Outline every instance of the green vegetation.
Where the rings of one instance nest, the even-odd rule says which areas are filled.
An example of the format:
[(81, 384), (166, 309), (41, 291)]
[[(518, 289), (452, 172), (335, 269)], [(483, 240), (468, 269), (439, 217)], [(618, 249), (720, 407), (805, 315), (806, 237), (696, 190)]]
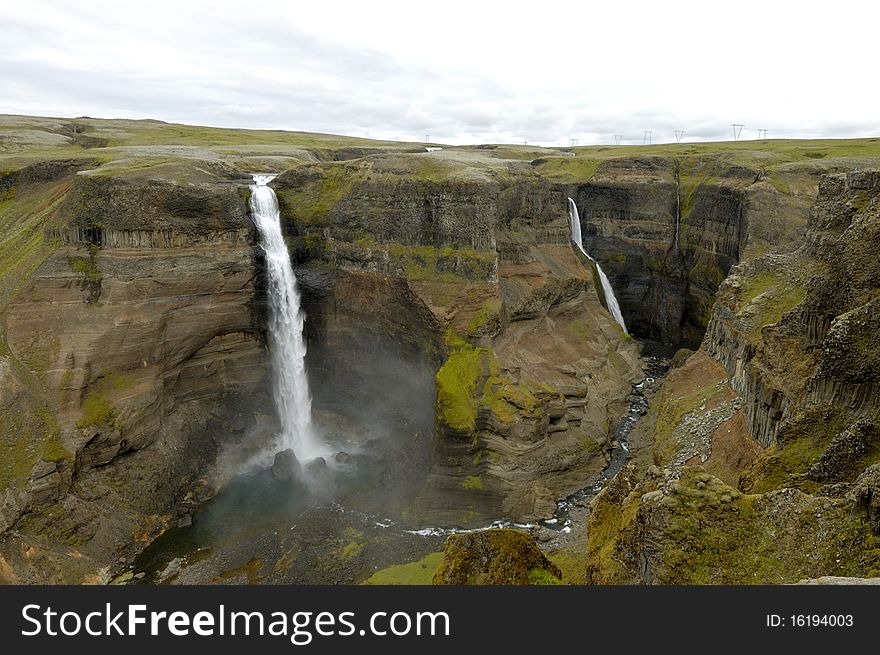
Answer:
[(478, 251), (468, 248), (459, 248), (403, 245), (389, 242), (386, 247), (395, 269), (404, 271), (407, 278), (413, 280), (424, 280), (448, 282), (466, 282), (470, 280), (485, 280), (491, 277), (494, 271), (495, 251)]
[(764, 327), (778, 323), (784, 314), (802, 302), (806, 295), (806, 290), (782, 275), (771, 271), (764, 271), (747, 279), (739, 291), (739, 315), (746, 318), (750, 325), (749, 336), (753, 341), (760, 338), (761, 331)]
[(482, 478), (478, 476), (471, 475), (464, 478), (460, 483), (462, 488), (469, 490), (480, 491), (484, 491), (484, 486)]
[(330, 225), (329, 217), (331, 210), (361, 182), (364, 176), (364, 167), (357, 162), (343, 162), (310, 167), (311, 176), (298, 183), (294, 189), (278, 188), (276, 192), (282, 213), (288, 219), (304, 225), (320, 227)]
[(367, 546), (363, 532), (351, 527), (347, 527), (344, 531), (342, 536), (344, 541), (331, 553), (335, 558), (342, 561), (349, 561), (357, 558), (363, 553)]
[(434, 584), (520, 585), (529, 584), (559, 584), (562, 575), (558, 567), (545, 557), (530, 535), (511, 529), (493, 529), (481, 532), (451, 535), (447, 540), (444, 549), (442, 562), (433, 577)]
[(77, 428), (97, 427), (109, 422), (114, 417), (114, 410), (113, 406), (102, 393), (94, 392), (88, 395), (84, 401), (82, 407), (82, 417), (76, 424)]
[(483, 373), (483, 361), (488, 355), (488, 349), (476, 349), (466, 343), (452, 351), (436, 375), (438, 414), (443, 423), (453, 429), (471, 432), (475, 426), (477, 404), (474, 395), (478, 381)]
[(68, 266), (71, 271), (82, 274), (87, 281), (96, 281), (102, 278), (94, 256), (88, 257), (68, 257)]
[[(652, 579), (662, 584), (779, 584), (822, 575), (869, 576), (880, 574), (880, 539), (873, 535), (864, 515), (854, 515), (846, 500), (804, 495), (796, 491), (778, 496), (743, 494), (705, 472), (685, 469), (680, 480), (674, 482), (668, 495), (655, 490), (653, 482), (614, 484), (598, 498), (590, 518), (587, 571), (591, 582), (607, 584), (631, 582), (639, 576), (637, 569), (644, 565), (636, 559), (644, 525), (657, 525), (652, 540), (661, 547), (651, 568)], [(657, 498), (642, 504), (642, 495), (661, 494)]]
[(656, 465), (667, 465), (682, 446), (675, 437), (675, 432), (685, 416), (690, 413), (720, 397), (726, 390), (726, 378), (719, 378), (679, 390), (673, 390), (671, 385), (664, 385), (659, 393), (652, 399), (649, 412), (656, 417), (653, 435), (653, 459)]
[(624, 537), (624, 530), (632, 524), (639, 508), (640, 496), (630, 493), (632, 481), (625, 470), (598, 496), (591, 509), (589, 520), (587, 554), (587, 575), (590, 582), (604, 584), (612, 584), (628, 581), (628, 573), (618, 554), (619, 543)]
[(762, 453), (751, 469), (743, 478), (742, 487), (757, 494), (784, 488), (796, 488), (808, 493), (815, 491), (822, 485), (805, 477), (812, 465), (816, 463), (834, 436), (847, 427), (848, 417), (842, 409), (829, 406), (811, 408), (786, 424), (778, 436), (778, 442)]
[(576, 156), (574, 157), (553, 157), (542, 160), (536, 169), (539, 174), (555, 182), (568, 183), (588, 181), (594, 176), (601, 161), (587, 156)]
[(57, 210), (69, 187), (69, 182), (29, 188), (14, 198), (0, 203), (0, 312), (8, 304), (34, 272), (56, 248), (58, 244), (45, 240), (43, 231), (52, 225)]
[(445, 425), (457, 430), (470, 432), (474, 430), (478, 407), (488, 407), (497, 419), (504, 422), (513, 422), (520, 416), (541, 416), (543, 406), (538, 395), (556, 395), (556, 391), (548, 385), (524, 378), (515, 384), (500, 369), (500, 364), (490, 348), (476, 348), (456, 338), (446, 361), (438, 372), (436, 378), (438, 398), (438, 416)]
[(502, 304), (500, 298), (490, 298), (484, 302), (476, 314), (469, 321), (467, 327), (467, 335), (472, 336), (477, 335), (484, 327), (488, 325), (497, 318), (502, 308)]
[(779, 507), (766, 496), (740, 494), (708, 474), (696, 472), (686, 474), (667, 506), (672, 511), (666, 529), (668, 544), (663, 553), (662, 582), (670, 584), (744, 584), (791, 583), (803, 578), (825, 575), (857, 576), (876, 575), (880, 570), (880, 539), (874, 536), (863, 516), (854, 516), (844, 502), (809, 496), (794, 497)]
[(443, 560), (443, 551), (429, 554), (417, 561), (406, 564), (397, 565), (378, 570), (362, 584), (366, 585), (432, 585), (433, 576)]

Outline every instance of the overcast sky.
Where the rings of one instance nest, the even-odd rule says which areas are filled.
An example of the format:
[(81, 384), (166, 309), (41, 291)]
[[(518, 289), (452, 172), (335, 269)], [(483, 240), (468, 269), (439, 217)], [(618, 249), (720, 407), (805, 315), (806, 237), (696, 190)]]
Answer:
[(730, 139), (732, 122), (744, 124), (742, 138), (755, 138), (757, 128), (767, 128), (769, 137), (872, 136), (880, 135), (880, 86), (876, 79), (878, 2), (667, 1), (539, 2), (404, 2), (313, 0), (308, 2), (184, 1), (117, 2), (0, 0), (0, 113), (139, 118), (219, 126), (293, 129), (385, 138), (461, 143), (526, 141), (545, 145), (611, 143), (615, 134), (623, 134), (623, 143), (642, 143), (645, 129), (653, 132), (653, 142), (673, 141), (675, 129), (686, 129), (685, 140)]

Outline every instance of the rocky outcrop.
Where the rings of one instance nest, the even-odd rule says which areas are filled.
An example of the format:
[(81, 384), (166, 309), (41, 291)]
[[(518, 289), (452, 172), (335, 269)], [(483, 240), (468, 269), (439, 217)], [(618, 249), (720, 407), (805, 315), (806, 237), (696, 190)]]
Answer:
[(559, 584), (562, 575), (558, 567), (546, 558), (530, 535), (518, 531), (506, 529), (494, 529), (485, 531), (451, 535), (447, 540), (444, 548), (443, 561), (433, 577), (433, 584), (460, 585), (469, 584), (492, 585)]
[(867, 252), (879, 240), (876, 199), (880, 190), (875, 174), (858, 172), (825, 177), (808, 226), (807, 243), (794, 253), (786, 256), (769, 255), (738, 267), (722, 287), (704, 344), (706, 350), (725, 366), (731, 376), (731, 382), (744, 401), (751, 431), (764, 447), (774, 444), (784, 422), (811, 405), (843, 406), (855, 416), (870, 417), (880, 411), (880, 396), (877, 392), (877, 301), (875, 297), (880, 270)]

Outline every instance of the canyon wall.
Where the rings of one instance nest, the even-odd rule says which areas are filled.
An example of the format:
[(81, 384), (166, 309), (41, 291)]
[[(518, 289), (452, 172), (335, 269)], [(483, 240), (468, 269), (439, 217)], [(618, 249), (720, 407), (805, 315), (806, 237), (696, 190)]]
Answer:
[(880, 531), (880, 404), (878, 393), (878, 298), (880, 271), (875, 253), (880, 241), (880, 172), (853, 171), (823, 176), (801, 247), (788, 253), (770, 253), (738, 264), (721, 286), (701, 349), (670, 375), (652, 405), (647, 428), (651, 460), (638, 459), (595, 500), (590, 520), (589, 573), (594, 582), (727, 583), (779, 583), (826, 575), (877, 576), (880, 571), (877, 542)]
[(255, 287), (255, 250), (244, 198), (236, 187), (212, 179), (190, 186), (159, 179), (139, 180), (84, 173), (66, 181), (69, 188), (38, 236), (51, 250), (0, 315), (4, 334), (2, 402), (4, 492), (0, 528), (15, 526), (3, 542), (3, 557), (20, 581), (97, 581), (106, 565), (163, 529), (214, 487), (204, 477), (224, 440), (242, 439), (258, 415), (272, 411), (264, 393), (266, 360), (260, 323), (251, 306)]
[[(447, 159), (425, 156), (379, 156), (353, 162), (302, 166), (274, 180), (295, 258), (302, 269), (333, 269), (397, 280), (423, 309), (407, 311), (422, 326), (430, 325), (436, 350), (436, 425), (432, 431), (431, 464), (426, 483), (407, 511), (410, 520), (420, 524), (478, 525), (497, 518), (531, 519), (552, 513), (556, 499), (582, 486), (605, 466), (609, 429), (622, 408), (630, 383), (640, 377), (636, 345), (616, 326), (597, 296), (593, 268), (570, 248), (565, 189), (540, 178), (527, 162), (491, 161), (462, 152)], [(345, 351), (334, 349), (331, 359), (345, 361)], [(386, 307), (378, 297), (373, 308)]]
[(626, 322), (633, 334), (669, 344), (694, 348), (700, 343), (708, 321), (718, 285), (749, 248), (751, 253), (792, 244), (800, 237), (813, 196), (807, 183), (805, 190), (777, 189), (780, 183), (765, 176), (758, 165), (742, 166), (718, 157), (709, 159), (644, 156), (614, 159), (603, 162), (589, 181), (575, 185), (570, 192), (579, 207), (585, 249), (600, 261), (616, 290)]

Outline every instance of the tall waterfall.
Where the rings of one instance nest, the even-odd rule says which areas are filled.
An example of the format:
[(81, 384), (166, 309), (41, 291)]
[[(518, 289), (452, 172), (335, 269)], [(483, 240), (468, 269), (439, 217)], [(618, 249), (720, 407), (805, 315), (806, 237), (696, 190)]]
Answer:
[(278, 438), (278, 449), (292, 448), (300, 460), (309, 459), (319, 454), (321, 447), (311, 427), (311, 399), (305, 365), (306, 346), (303, 337), (304, 316), (300, 306), (300, 297), (288, 250), (281, 230), (279, 209), (274, 191), (268, 185), (274, 175), (254, 175), (250, 205), (252, 216), (261, 238), (261, 245), (266, 257), (268, 281), (268, 296), (270, 305), (269, 336), (274, 382), (273, 393), (281, 424), (281, 432)]
[(606, 301), (607, 308), (621, 328), (627, 333), (627, 329), (619, 305), (610, 282), (601, 267), (599, 263), (586, 252), (583, 246), (579, 213), (575, 202), (569, 196), (568, 200), (571, 235), (572, 240), (586, 257), (596, 265), (601, 284)]

